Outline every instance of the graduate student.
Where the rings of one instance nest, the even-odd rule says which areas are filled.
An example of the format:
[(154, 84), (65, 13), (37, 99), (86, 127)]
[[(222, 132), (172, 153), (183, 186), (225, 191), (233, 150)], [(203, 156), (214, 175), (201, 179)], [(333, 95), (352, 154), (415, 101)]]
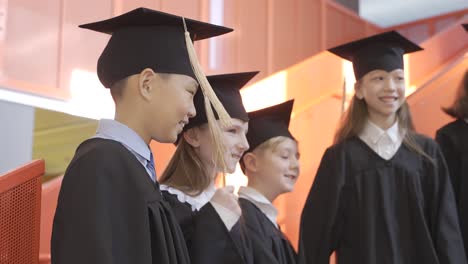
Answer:
[(446, 164), (437, 144), (431, 139), (414, 132), (407, 103), (405, 99), (405, 84), (403, 68), (403, 54), (417, 51), (422, 49), (396, 32), (390, 31), (333, 48), (328, 51), (352, 62), (356, 79), (355, 94), (335, 137), (335, 144), (325, 151), (302, 213), (301, 221), (299, 254), (304, 263), (329, 263), (329, 255), (336, 250), (338, 263), (382, 264), (393, 263), (457, 264), (466, 262), (457, 216), (454, 197)]
[(78, 148), (64, 176), (53, 224), (51, 247), (52, 264), (95, 263), (161, 264), (190, 263), (186, 245), (178, 223), (169, 205), (161, 195), (155, 173), (153, 156), (149, 146), (151, 140), (167, 143), (174, 142), (188, 120), (196, 115), (192, 97), (200, 89), (213, 105), (223, 120), (227, 120), (227, 114), (206, 82), (194, 55), (192, 42), (228, 33), (231, 29), (144, 8), (140, 8), (113, 18), (80, 26), (80, 27), (111, 35), (110, 39), (99, 58), (97, 65), (97, 74), (104, 87), (109, 88), (116, 106), (115, 120), (100, 120), (96, 136), (83, 142)]
[[(242, 237), (242, 232), (240, 222), (241, 211), (233, 192), (233, 186), (217, 189), (215, 185), (215, 180), (218, 175), (225, 173), (233, 173), (241, 156), (249, 147), (246, 137), (248, 126), (248, 116), (243, 105), (239, 90), (259, 72), (244, 72), (238, 73), (208, 76), (208, 80), (222, 104), (231, 117), (231, 126), (221, 126), (221, 135), (220, 139), (223, 146), (222, 152), (217, 152), (210, 131), (209, 121), (204, 110), (205, 101), (201, 93), (196, 94), (194, 100), (197, 116), (191, 118), (181, 134), (174, 154), (160, 179), (164, 197), (171, 205), (182, 228), (190, 253), (192, 263), (201, 263), (205, 264), (214, 263), (250, 263), (246, 250), (248, 246)], [(218, 194), (226, 192), (230, 193), (231, 197), (225, 195), (221, 196)]]
[(281, 194), (292, 191), (299, 175), (300, 170), (298, 144), (288, 128), (294, 100), (283, 103), (249, 113), (249, 129), (247, 135), (250, 148), (244, 155), (241, 161), (241, 167), (244, 173), (248, 178), (248, 186), (239, 188), (239, 202), (251, 247), (253, 256), (253, 263), (265, 263), (292, 264), (297, 263), (297, 255), (289, 241), (281, 231), (276, 220), (277, 210), (272, 203)]
[(444, 112), (457, 120), (445, 125), (436, 132), (436, 140), (439, 144), (444, 155), (450, 174), (452, 184), (454, 191), (458, 212), (460, 226), (465, 247), (465, 255), (468, 250), (468, 196), (465, 194), (468, 187), (468, 69), (458, 90), (457, 96), (453, 104), (447, 108), (443, 108)]

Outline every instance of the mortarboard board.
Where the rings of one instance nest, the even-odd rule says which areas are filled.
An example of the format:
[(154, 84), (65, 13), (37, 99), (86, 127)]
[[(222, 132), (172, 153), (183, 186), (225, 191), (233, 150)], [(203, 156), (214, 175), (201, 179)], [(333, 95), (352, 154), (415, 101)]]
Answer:
[(249, 119), (249, 126), (247, 134), (247, 138), (250, 148), (245, 153), (253, 151), (258, 146), (269, 139), (280, 136), (288, 137), (292, 139), (295, 139), (290, 132), (288, 128), (289, 126), (294, 100), (290, 100), (283, 103), (248, 113)]
[[(197, 80), (190, 61), (185, 41), (183, 17), (145, 8), (139, 8), (126, 13), (109, 19), (82, 25), (80, 27), (112, 35), (98, 61), (97, 70), (98, 76), (101, 82), (105, 87), (110, 88), (114, 83), (131, 75), (139, 73), (146, 68), (150, 68), (159, 73), (171, 73), (187, 75)], [(232, 29), (190, 19), (184, 18), (187, 29), (191, 36), (192, 42), (224, 34), (232, 31)]]
[(391, 71), (404, 68), (403, 58), (403, 54), (422, 50), (423, 49), (394, 30), (351, 42), (329, 49), (330, 52), (352, 62), (356, 80), (360, 80), (367, 73), (374, 70), (380, 70)]
[[(241, 96), (240, 91), (254, 76), (258, 74), (258, 70), (253, 72), (248, 72), (225, 74), (208, 76), (207, 78), (213, 89), (216, 95), (232, 119), (233, 117), (247, 122), (249, 119), (248, 115), (244, 107)], [(197, 115), (189, 120), (189, 123), (183, 128), (186, 130), (203, 124), (208, 122), (204, 105), (204, 97), (198, 90), (194, 97), (194, 103)], [(215, 114), (217, 118), (216, 112)]]

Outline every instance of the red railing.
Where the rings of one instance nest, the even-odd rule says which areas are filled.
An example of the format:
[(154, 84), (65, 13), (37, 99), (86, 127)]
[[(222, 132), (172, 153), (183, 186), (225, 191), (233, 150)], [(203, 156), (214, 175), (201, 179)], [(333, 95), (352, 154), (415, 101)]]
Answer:
[(45, 165), (43, 160), (37, 160), (31, 162), (0, 177), (0, 263), (5, 264), (31, 264), (38, 263), (40, 227), (41, 203), (41, 177), (44, 173), (45, 169)]

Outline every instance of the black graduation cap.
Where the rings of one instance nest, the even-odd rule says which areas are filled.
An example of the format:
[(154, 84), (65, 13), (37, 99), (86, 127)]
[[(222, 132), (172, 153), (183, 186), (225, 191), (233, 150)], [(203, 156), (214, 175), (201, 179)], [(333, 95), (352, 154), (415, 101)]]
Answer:
[(404, 69), (403, 54), (422, 50), (422, 48), (395, 31), (389, 31), (342, 45), (329, 49), (330, 52), (352, 62), (355, 76), (357, 80), (361, 79), (367, 73), (374, 70), (384, 70), (389, 72), (398, 69)]
[(107, 45), (98, 60), (97, 73), (101, 83), (109, 89), (114, 83), (131, 75), (139, 73), (146, 68), (150, 68), (159, 73), (170, 73), (187, 75), (197, 80), (194, 74), (185, 42), (184, 27), (184, 20), (192, 41), (200, 40), (224, 34), (233, 31), (233, 29), (225, 27), (202, 22), (146, 8), (140, 8), (110, 19), (82, 25), (80, 27), (112, 35)]
[[(232, 119), (233, 117), (247, 122), (249, 119), (248, 115), (244, 107), (240, 93), (240, 89), (248, 83), (253, 77), (259, 73), (257, 70), (252, 72), (247, 72), (227, 74), (207, 76), (207, 78), (213, 89), (216, 95)], [(190, 119), (188, 124), (183, 128), (186, 130), (204, 124), (208, 122), (204, 105), (204, 98), (203, 93), (198, 90), (194, 97), (194, 104), (197, 112), (196, 116)], [(218, 118), (216, 112), (214, 117)]]
[(249, 143), (249, 149), (246, 153), (254, 150), (257, 146), (270, 139), (279, 136), (283, 136), (295, 139), (288, 129), (294, 101), (293, 99), (283, 103), (248, 113), (249, 119), (249, 126), (247, 135), (247, 139)]

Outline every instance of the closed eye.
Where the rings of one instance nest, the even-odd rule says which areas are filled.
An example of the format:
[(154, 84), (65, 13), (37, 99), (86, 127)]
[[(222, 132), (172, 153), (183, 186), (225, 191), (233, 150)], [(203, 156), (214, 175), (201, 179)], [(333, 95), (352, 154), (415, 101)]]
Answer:
[(195, 94), (195, 92), (190, 90), (187, 90), (188, 93), (192, 96), (196, 95)]
[(281, 151), (279, 154), (279, 156), (283, 159), (289, 159), (289, 151)]
[(245, 126), (241, 126), (234, 124), (231, 126), (226, 128), (225, 131), (229, 133), (237, 134), (239, 133), (243, 133), (247, 130), (246, 126), (244, 127)]
[(186, 91), (193, 96), (195, 95), (198, 89), (198, 85), (190, 85), (186, 87)]
[(223, 131), (230, 133), (235, 133), (233, 134), (237, 133), (237, 130), (239, 130), (235, 127), (228, 127)]

